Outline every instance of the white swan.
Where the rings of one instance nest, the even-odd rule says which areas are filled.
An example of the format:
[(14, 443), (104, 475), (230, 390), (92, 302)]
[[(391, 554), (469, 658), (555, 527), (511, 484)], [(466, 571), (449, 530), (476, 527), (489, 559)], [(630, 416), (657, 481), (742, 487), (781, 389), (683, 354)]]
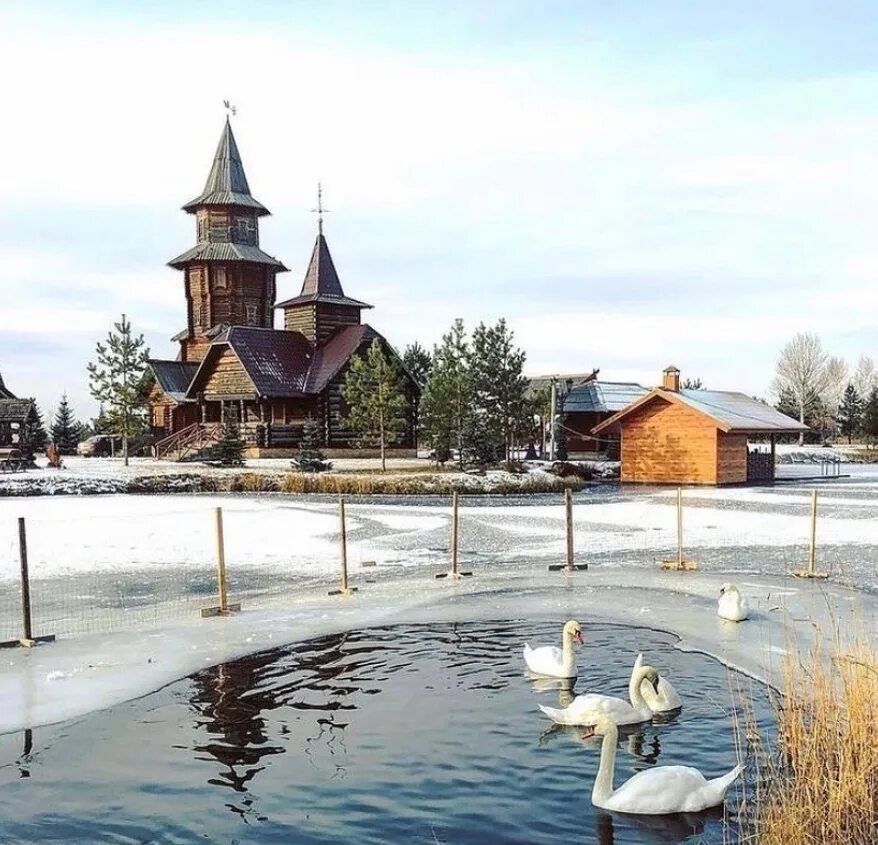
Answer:
[[(643, 698), (653, 713), (664, 713), (674, 711), (682, 708), (682, 702), (675, 688), (664, 676), (660, 675), (657, 688), (653, 688), (652, 684), (646, 679), (641, 682), (640, 689)], [(634, 664), (635, 669), (643, 665), (642, 654), (638, 654)]]
[(743, 770), (743, 765), (739, 765), (723, 776), (708, 781), (697, 769), (685, 766), (658, 766), (638, 772), (616, 789), (612, 789), (619, 728), (610, 720), (603, 718), (595, 725), (593, 733), (603, 736), (599, 769), (592, 789), (592, 803), (597, 807), (616, 812), (653, 815), (686, 812), (699, 812), (722, 803), (730, 786)]
[(533, 648), (526, 642), (523, 651), (524, 660), (529, 670), (535, 674), (545, 676), (557, 678), (575, 678), (577, 674), (574, 651), (574, 642), (583, 645), (583, 640), (581, 628), (578, 622), (570, 619), (563, 627), (562, 636), (562, 650), (553, 645)]
[(539, 705), (541, 711), (557, 724), (566, 725), (593, 725), (597, 720), (608, 718), (618, 725), (638, 724), (652, 719), (652, 711), (644, 700), (640, 688), (643, 681), (648, 680), (655, 687), (658, 683), (658, 674), (654, 668), (647, 666), (640, 666), (633, 670), (629, 684), (630, 703), (621, 698), (598, 694), (578, 695), (564, 710)]
[(737, 622), (742, 621), (748, 618), (749, 612), (746, 600), (741, 595), (737, 585), (730, 583), (726, 583), (721, 586), (719, 593), (720, 595), (718, 602), (717, 614), (722, 618), (731, 621)]

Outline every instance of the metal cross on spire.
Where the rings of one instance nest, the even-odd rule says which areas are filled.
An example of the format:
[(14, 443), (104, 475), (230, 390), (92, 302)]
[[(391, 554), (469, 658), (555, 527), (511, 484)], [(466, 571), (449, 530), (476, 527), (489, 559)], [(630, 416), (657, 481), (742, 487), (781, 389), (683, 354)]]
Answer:
[(323, 213), (329, 213), (329, 210), (323, 207), (322, 196), (322, 186), (320, 182), (318, 182), (317, 202), (317, 206), (310, 211), (318, 214), (318, 231), (319, 235), (323, 234)]
[(230, 104), (230, 100), (226, 99), (222, 101), (227, 113), (227, 119), (230, 113), (231, 117), (236, 115), (236, 106), (231, 104)]

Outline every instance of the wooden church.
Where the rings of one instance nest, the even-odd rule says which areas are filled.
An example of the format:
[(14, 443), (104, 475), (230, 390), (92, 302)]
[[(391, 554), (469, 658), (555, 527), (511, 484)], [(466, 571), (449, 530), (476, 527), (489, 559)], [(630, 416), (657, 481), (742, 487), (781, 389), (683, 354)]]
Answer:
[[(233, 408), (240, 422), (249, 457), (290, 455), (300, 442), (304, 421), (310, 416), (319, 421), (325, 450), (331, 455), (349, 454), (356, 444), (356, 434), (343, 426), (348, 410), (340, 392), (351, 359), (377, 339), (388, 355), (399, 361), (395, 351), (375, 329), (361, 321), (362, 310), (373, 307), (345, 294), (323, 233), (322, 210), (318, 219), (318, 233), (299, 295), (276, 304), (276, 275), (288, 269), (259, 246), (259, 219), (270, 212), (251, 195), (230, 123), (227, 118), (204, 190), (182, 209), (196, 218), (197, 244), (168, 263), (183, 273), (187, 327), (172, 338), (180, 347), (176, 360), (151, 360), (155, 383), (150, 395), (150, 421), (157, 457), (183, 458), (217, 441), (223, 417)], [(405, 381), (409, 409), (406, 431), (400, 432), (393, 452), (399, 456), (415, 453), (418, 387), (399, 362)], [(274, 329), (274, 310), (283, 310), (283, 329)]]

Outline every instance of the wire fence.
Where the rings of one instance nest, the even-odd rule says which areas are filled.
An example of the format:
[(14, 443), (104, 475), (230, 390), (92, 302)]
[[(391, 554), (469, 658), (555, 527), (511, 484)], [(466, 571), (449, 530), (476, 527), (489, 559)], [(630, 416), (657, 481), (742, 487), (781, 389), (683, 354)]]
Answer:
[[(229, 598), (250, 610), (284, 607), (310, 591), (337, 585), (340, 576), (341, 532), (337, 501), (299, 503), (288, 499), (181, 499), (171, 508), (166, 497), (110, 497), (78, 501), (67, 497), (40, 505), (24, 502), (33, 634), (73, 637), (172, 624), (218, 604), (218, 551), (215, 507), (223, 507), (222, 537)], [(679, 521), (682, 516), (682, 556), (707, 570), (784, 575), (816, 562), (816, 572), (877, 589), (878, 535), (874, 528), (876, 503), (869, 497), (827, 498), (826, 507), (814, 514), (808, 491), (796, 491), (760, 507), (744, 497), (736, 502), (686, 490), (679, 512), (674, 491), (656, 494), (608, 497), (576, 496), (569, 511), (561, 496), (544, 497), (526, 504), (490, 501), (482, 497), (462, 497), (458, 532), (460, 568), (470, 571), (512, 569), (546, 572), (550, 565), (586, 564), (590, 567), (673, 564), (681, 555)], [(450, 502), (412, 507), (373, 497), (348, 503), (345, 556), (353, 585), (397, 578), (423, 582), (451, 569), (454, 512)], [(20, 567), (21, 551), (17, 520), (0, 521), (0, 641), (15, 642), (24, 636)]]

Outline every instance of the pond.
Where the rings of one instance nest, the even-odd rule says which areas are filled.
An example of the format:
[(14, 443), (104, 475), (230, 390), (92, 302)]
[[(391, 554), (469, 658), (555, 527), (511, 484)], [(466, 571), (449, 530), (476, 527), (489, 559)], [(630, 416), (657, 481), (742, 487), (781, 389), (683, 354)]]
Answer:
[[(0, 841), (7, 843), (417, 843), (459, 845), (466, 843), (722, 843), (724, 812), (652, 818), (606, 814), (592, 807), (590, 795), (601, 747), (574, 728), (553, 729), (536, 705), (562, 706), (569, 693), (557, 682), (536, 682), (525, 676), (521, 645), (558, 642), (562, 620), (394, 626), (325, 637), (209, 668), (149, 696), (57, 726), (0, 737)], [(770, 732), (771, 716), (767, 690), (704, 656), (676, 651), (672, 636), (645, 629), (586, 624), (575, 692), (598, 691), (623, 696), (637, 651), (672, 680), (685, 702), (682, 712), (622, 735), (615, 783), (652, 764), (685, 764), (699, 767), (708, 777), (727, 772), (737, 761), (732, 716), (743, 691), (761, 728)], [(727, 815), (733, 820), (739, 784), (726, 796)]]

